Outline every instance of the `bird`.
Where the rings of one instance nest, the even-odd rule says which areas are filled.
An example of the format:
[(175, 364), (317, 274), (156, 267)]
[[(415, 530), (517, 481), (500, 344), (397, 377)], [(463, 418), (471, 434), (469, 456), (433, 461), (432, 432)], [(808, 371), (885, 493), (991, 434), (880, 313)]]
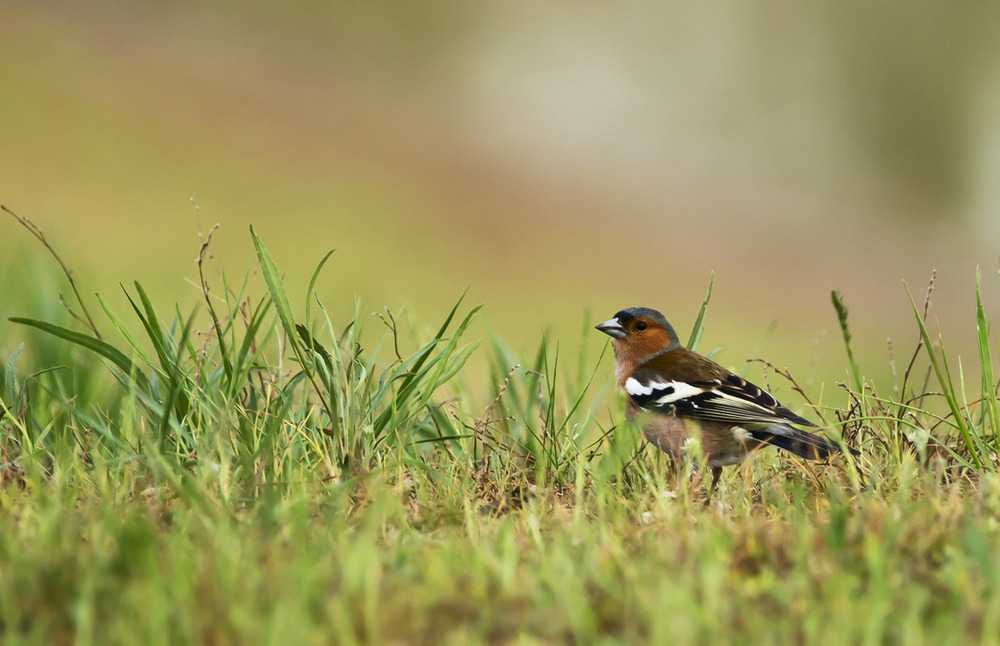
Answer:
[[(714, 493), (724, 466), (736, 465), (760, 448), (773, 446), (809, 460), (821, 460), (842, 452), (840, 444), (795, 427), (818, 428), (815, 424), (789, 410), (763, 389), (736, 375), (715, 362), (685, 347), (673, 327), (659, 311), (644, 307), (631, 307), (619, 311), (610, 319), (597, 325), (596, 329), (610, 336), (614, 347), (616, 385), (627, 394), (626, 415), (630, 422), (640, 418), (646, 440), (676, 460), (682, 459), (691, 438), (697, 438), (707, 464), (712, 470), (709, 498)], [(846, 449), (857, 456), (854, 449)]]

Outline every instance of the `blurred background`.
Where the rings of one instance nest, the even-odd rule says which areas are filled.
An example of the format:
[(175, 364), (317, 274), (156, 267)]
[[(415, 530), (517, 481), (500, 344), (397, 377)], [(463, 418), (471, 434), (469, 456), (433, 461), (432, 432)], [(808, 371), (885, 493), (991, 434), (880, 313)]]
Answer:
[[(932, 315), (940, 318), (950, 350), (973, 356), (976, 268), (981, 265), (988, 308), (999, 321), (1000, 185), (1000, 27), (994, 3), (898, 2), (739, 3), (453, 2), (7, 2), (0, 11), (0, 202), (38, 224), (76, 272), (85, 293), (99, 292), (126, 313), (118, 283), (143, 282), (161, 307), (198, 302), (195, 260), (202, 237), (218, 222), (211, 248), (216, 265), (237, 281), (256, 264), (247, 226), (254, 223), (295, 294), (302, 295), (317, 260), (334, 247), (320, 290), (329, 307), (348, 321), (356, 296), (367, 311), (404, 309), (421, 325), (435, 326), (467, 286), (470, 303), (485, 302), (485, 320), (517, 350), (532, 351), (546, 329), (568, 352), (605, 343), (589, 326), (632, 304), (661, 308), (686, 337), (714, 271), (715, 289), (702, 350), (723, 347), (719, 359), (737, 369), (748, 356), (765, 356), (806, 381), (845, 379), (843, 350), (829, 291), (843, 292), (866, 372), (887, 374), (886, 339), (892, 337), (904, 366), (918, 335), (902, 280), (920, 301), (932, 269), (939, 270)], [(52, 264), (35, 241), (5, 213), (0, 221), (0, 312), (5, 318), (55, 298), (53, 282), (38, 276)], [(16, 336), (5, 320), (4, 344)], [(14, 296), (41, 290), (34, 300)]]

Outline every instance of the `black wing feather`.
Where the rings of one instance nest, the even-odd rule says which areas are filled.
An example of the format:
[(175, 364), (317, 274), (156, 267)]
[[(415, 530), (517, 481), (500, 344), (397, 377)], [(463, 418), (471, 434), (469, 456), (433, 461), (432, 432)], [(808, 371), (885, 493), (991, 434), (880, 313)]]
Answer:
[[(628, 394), (632, 401), (639, 407), (646, 410), (675, 414), (702, 420), (745, 425), (760, 425), (787, 424), (814, 427), (813, 423), (797, 415), (782, 405), (771, 395), (757, 386), (733, 374), (728, 374), (725, 379), (689, 383), (690, 387), (697, 389), (696, 393), (671, 401), (660, 401), (677, 392), (673, 386), (661, 382), (648, 394)], [(639, 383), (647, 387), (657, 383), (658, 376), (638, 371), (632, 375)]]

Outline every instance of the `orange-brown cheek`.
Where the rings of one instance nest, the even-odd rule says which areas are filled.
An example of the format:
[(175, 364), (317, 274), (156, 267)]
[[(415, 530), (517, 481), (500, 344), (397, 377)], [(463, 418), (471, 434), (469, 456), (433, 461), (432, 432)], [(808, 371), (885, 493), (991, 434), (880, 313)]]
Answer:
[(669, 334), (666, 330), (658, 329), (652, 329), (637, 337), (633, 343), (633, 350), (636, 360), (640, 361), (669, 346), (672, 341)]

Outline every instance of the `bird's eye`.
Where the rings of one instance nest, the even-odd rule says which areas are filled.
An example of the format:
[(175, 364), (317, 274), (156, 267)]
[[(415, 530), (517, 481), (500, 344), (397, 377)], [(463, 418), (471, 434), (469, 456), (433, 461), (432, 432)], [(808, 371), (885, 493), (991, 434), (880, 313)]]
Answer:
[(648, 324), (644, 321), (641, 321), (641, 320), (636, 323), (635, 327), (637, 331), (643, 331), (647, 329), (648, 328)]

